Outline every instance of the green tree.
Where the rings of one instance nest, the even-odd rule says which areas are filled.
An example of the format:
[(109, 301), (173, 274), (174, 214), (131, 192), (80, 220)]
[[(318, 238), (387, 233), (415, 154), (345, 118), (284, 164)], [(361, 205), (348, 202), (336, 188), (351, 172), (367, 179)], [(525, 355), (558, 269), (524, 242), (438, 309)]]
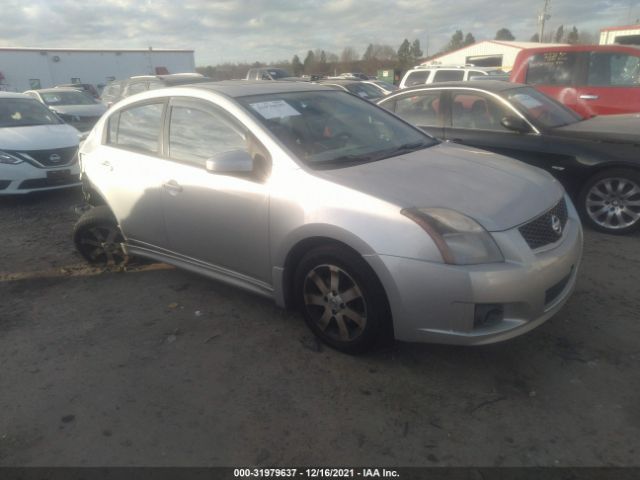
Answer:
[(375, 57), (373, 53), (374, 49), (373, 44), (369, 44), (362, 57), (362, 60), (366, 62), (371, 60)]
[(420, 43), (419, 39), (415, 39), (412, 43), (410, 49), (410, 55), (413, 61), (413, 63), (416, 63), (423, 55), (423, 51), (421, 50)]
[(303, 73), (304, 67), (298, 56), (299, 55), (294, 55), (291, 62), (291, 66), (292, 72), (294, 76), (299, 76)]
[(464, 46), (464, 35), (461, 30), (457, 30), (452, 36), (448, 44), (444, 47), (443, 51), (446, 52), (456, 50)]
[(398, 49), (397, 53), (398, 61), (400, 65), (400, 68), (405, 69), (409, 67), (412, 64), (411, 59), (411, 46), (408, 40), (407, 41), (406, 37)]
[(467, 46), (472, 45), (477, 42), (476, 41), (476, 40), (472, 33), (467, 33), (463, 41), (463, 46)]
[(539, 43), (540, 42), (540, 38), (538, 33), (536, 33), (530, 37), (530, 41), (533, 42)]
[(579, 34), (577, 29), (574, 25), (572, 29), (568, 34), (567, 37), (567, 43), (571, 44), (575, 44), (577, 43), (579, 38)]
[(564, 36), (564, 29), (563, 25), (560, 25), (556, 31), (554, 39), (555, 43), (562, 43)]
[(304, 68), (304, 72), (308, 74), (313, 72), (312, 71), (315, 66), (316, 61), (314, 52), (310, 50), (309, 50), (305, 59), (303, 63)]
[(516, 40), (513, 34), (508, 29), (503, 27), (496, 32), (495, 40), (510, 41)]

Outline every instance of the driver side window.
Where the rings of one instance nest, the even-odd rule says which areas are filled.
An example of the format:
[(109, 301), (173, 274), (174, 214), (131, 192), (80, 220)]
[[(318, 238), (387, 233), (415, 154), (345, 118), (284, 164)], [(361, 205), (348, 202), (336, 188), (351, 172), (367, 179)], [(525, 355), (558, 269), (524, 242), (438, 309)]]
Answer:
[(222, 112), (216, 112), (194, 106), (175, 105), (171, 106), (168, 143), (170, 158), (176, 160), (189, 163), (204, 168), (206, 160), (210, 159), (216, 154), (233, 150), (248, 150), (245, 132), (233, 121), (226, 118)]
[(493, 98), (474, 92), (451, 93), (451, 119), (452, 127), (456, 128), (480, 130), (491, 130), (495, 131), (512, 132), (500, 124), (503, 117), (513, 114)]

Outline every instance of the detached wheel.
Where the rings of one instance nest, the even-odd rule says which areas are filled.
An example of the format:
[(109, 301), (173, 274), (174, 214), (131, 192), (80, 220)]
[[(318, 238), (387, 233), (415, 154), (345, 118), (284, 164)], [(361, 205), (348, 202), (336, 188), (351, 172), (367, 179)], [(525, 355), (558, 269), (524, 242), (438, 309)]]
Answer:
[(640, 173), (634, 170), (620, 169), (613, 169), (600, 173), (589, 179), (580, 196), (579, 204), (583, 217), (592, 228), (602, 232), (616, 234), (626, 234), (636, 230), (640, 227)]
[(82, 215), (74, 227), (73, 238), (76, 248), (89, 263), (106, 266), (117, 266), (126, 264), (128, 259), (121, 245), (124, 239), (116, 220), (109, 208), (105, 206), (99, 206), (89, 210)]
[(360, 353), (370, 349), (381, 339), (382, 334), (387, 333), (391, 338), (390, 316), (385, 293), (382, 286), (368, 264), (358, 255), (346, 249), (334, 246), (326, 246), (314, 249), (304, 256), (297, 267), (294, 279), (294, 291), (306, 322), (311, 330), (325, 343), (338, 350), (348, 353)]

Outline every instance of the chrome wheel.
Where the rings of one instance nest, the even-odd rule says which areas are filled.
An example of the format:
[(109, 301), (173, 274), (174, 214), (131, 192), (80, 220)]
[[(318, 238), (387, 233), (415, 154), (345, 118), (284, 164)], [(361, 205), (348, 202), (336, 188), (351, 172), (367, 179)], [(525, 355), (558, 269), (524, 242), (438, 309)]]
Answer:
[(304, 300), (304, 306), (309, 316), (317, 328), (325, 335), (334, 340), (342, 342), (350, 342), (362, 335), (367, 323), (367, 306), (360, 287), (348, 273), (336, 265), (323, 264), (317, 266), (306, 275), (303, 288)]
[(92, 263), (100, 263), (108, 265), (121, 265), (128, 259), (121, 245), (124, 240), (118, 227), (114, 225), (107, 226), (96, 226), (89, 228), (83, 230), (78, 241), (78, 245), (83, 255)]
[(613, 230), (619, 230), (631, 227), (640, 220), (640, 186), (635, 182), (626, 178), (612, 177), (601, 179), (590, 188), (585, 199), (585, 209), (591, 220), (602, 228)]

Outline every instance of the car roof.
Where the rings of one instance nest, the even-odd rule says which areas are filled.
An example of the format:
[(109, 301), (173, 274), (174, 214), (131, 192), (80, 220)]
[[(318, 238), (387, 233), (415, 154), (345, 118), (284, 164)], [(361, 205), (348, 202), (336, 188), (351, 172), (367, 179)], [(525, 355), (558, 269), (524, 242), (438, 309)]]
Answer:
[(472, 82), (466, 81), (442, 82), (413, 86), (396, 91), (395, 94), (416, 90), (452, 88), (458, 88), (479, 89), (494, 92), (499, 92), (528, 86), (524, 84), (508, 82), (497, 80), (475, 80)]
[(34, 100), (33, 98), (23, 93), (9, 92), (0, 91), (0, 98), (23, 98), (27, 99)]
[(347, 85), (356, 84), (360, 84), (364, 82), (362, 80), (348, 79), (328, 79), (326, 80), (318, 80), (317, 83), (326, 84)]
[(332, 90), (328, 87), (324, 87), (316, 83), (292, 81), (269, 81), (247, 80), (231, 80), (225, 81), (192, 84), (188, 86), (195, 88), (214, 91), (230, 97), (239, 97), (255, 95), (293, 92), (316, 91), (323, 91)]

